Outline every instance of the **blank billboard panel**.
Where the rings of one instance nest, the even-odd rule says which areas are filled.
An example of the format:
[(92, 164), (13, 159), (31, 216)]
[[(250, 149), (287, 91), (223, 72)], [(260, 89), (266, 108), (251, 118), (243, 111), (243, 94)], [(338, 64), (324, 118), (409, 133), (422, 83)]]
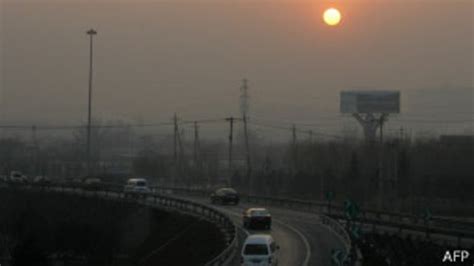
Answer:
[(400, 91), (342, 91), (340, 95), (340, 112), (343, 113), (400, 113)]

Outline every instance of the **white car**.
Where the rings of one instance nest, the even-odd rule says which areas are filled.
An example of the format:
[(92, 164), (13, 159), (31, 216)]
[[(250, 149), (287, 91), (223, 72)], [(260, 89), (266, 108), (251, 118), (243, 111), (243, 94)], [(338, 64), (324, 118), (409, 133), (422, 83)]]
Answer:
[(271, 266), (278, 265), (278, 259), (279, 247), (274, 240), (271, 235), (258, 234), (248, 236), (243, 245), (241, 253), (241, 265), (246, 266)]
[(127, 183), (124, 188), (124, 193), (127, 198), (128, 195), (135, 196), (146, 196), (149, 192), (150, 194), (150, 190), (148, 186), (147, 180), (143, 178), (132, 178), (127, 181)]
[(10, 176), (10, 178), (9, 178), (12, 183), (15, 183), (24, 184), (28, 182), (28, 178), (19, 171), (11, 171)]

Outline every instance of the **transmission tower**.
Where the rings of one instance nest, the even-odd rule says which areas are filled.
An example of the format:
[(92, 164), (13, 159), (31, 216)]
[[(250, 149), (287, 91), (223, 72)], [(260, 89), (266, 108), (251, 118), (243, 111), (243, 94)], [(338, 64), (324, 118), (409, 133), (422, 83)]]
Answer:
[(242, 117), (246, 117), (248, 115), (249, 109), (249, 103), (250, 97), (248, 93), (248, 83), (247, 79), (243, 79), (242, 81), (242, 85), (240, 89), (241, 93), (240, 100), (240, 110)]
[(250, 178), (252, 170), (251, 164), (249, 144), (248, 128), (247, 123), (248, 121), (249, 103), (248, 84), (247, 79), (243, 79), (242, 81), (240, 101), (240, 106), (243, 124), (244, 126), (244, 131), (245, 151), (246, 163), (247, 167), (247, 171), (246, 175), (248, 192), (250, 195), (251, 189), (251, 182)]

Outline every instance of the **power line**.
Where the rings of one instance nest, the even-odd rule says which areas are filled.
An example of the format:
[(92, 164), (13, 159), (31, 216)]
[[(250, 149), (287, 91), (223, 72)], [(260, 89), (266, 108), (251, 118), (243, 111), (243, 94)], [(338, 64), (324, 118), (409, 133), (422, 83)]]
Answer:
[[(287, 124), (295, 124), (298, 126), (319, 126), (317, 127), (324, 125), (333, 125), (337, 124), (341, 122), (341, 120), (334, 120), (337, 118), (329, 119), (327, 120), (333, 122), (333, 123), (324, 122), (320, 123), (313, 123), (301, 122), (284, 119), (279, 120), (275, 119), (264, 119), (257, 117), (252, 116), (252, 119), (258, 121), (272, 123), (279, 123), (284, 122)], [(318, 117), (316, 120), (320, 120)]]
[(472, 120), (467, 119), (465, 120), (438, 120), (418, 119), (401, 119), (393, 118), (392, 121), (395, 122), (412, 122), (416, 123), (435, 124), (457, 124), (470, 123), (474, 123), (474, 120), (470, 119)]
[[(297, 127), (319, 127), (324, 124), (329, 125), (326, 123), (294, 123), (289, 120), (263, 119), (258, 117), (248, 121), (249, 124), (279, 130), (285, 130), (290, 131), (293, 124)], [(474, 119), (442, 120), (416, 119), (394, 117), (392, 122), (397, 123), (403, 123), (438, 124), (438, 125), (449, 124), (465, 124), (474, 123)], [(101, 125), (91, 125), (91, 128), (118, 129), (121, 128), (145, 128), (173, 126), (174, 122), (156, 122), (158, 123), (136, 124)], [(35, 130), (63, 130), (86, 129), (88, 125), (37, 125)], [(226, 118), (208, 118), (210, 119), (190, 120), (182, 120), (178, 122), (179, 125), (188, 126), (193, 126), (195, 122), (202, 124), (226, 123)], [(337, 138), (344, 138), (341, 136), (332, 134), (297, 128), (296, 131), (300, 133), (311, 135), (312, 134), (326, 137)], [(32, 125), (22, 125), (6, 124), (4, 125), (0, 125), (0, 129), (23, 130), (31, 130)], [(241, 118), (235, 118), (235, 122), (242, 122)], [(288, 121), (283, 123), (280, 121)], [(278, 126), (274, 124), (278, 122)]]
[(305, 130), (296, 128), (294, 129), (293, 130), (292, 126), (284, 127), (286, 126), (278, 126), (261, 123), (257, 123), (252, 121), (250, 121), (247, 123), (254, 125), (280, 130), (290, 131), (295, 130), (295, 132), (299, 133), (303, 133), (309, 135), (309, 136), (313, 135), (317, 135), (325, 137), (335, 138), (340, 139), (344, 139), (344, 137), (337, 135), (326, 133), (319, 132), (312, 130)]
[[(422, 117), (416, 118), (410, 118), (411, 116), (406, 118), (398, 116), (393, 116), (391, 119), (392, 122), (412, 122), (419, 123), (436, 124), (440, 124), (453, 123), (451, 124), (460, 123), (458, 124), (467, 123), (474, 123), (474, 119), (463, 119), (443, 120), (423, 119)], [(285, 119), (279, 120), (262, 118), (258, 117), (254, 117), (253, 116), (254, 120), (266, 122), (279, 122), (284, 121), (290, 124), (294, 123), (298, 126), (309, 126), (309, 127), (313, 126), (330, 125), (330, 123), (313, 123), (299, 122)], [(334, 120), (340, 118), (345, 118), (342, 114), (340, 116), (331, 118), (327, 117), (326, 118), (318, 117), (314, 120), (319, 120), (334, 121), (336, 123), (342, 120)], [(428, 116), (431, 118), (434, 116)]]
[(217, 118), (215, 119), (210, 119), (192, 120), (185, 120), (180, 123), (181, 124), (183, 125), (188, 124), (194, 124), (196, 122), (201, 124), (206, 123), (213, 123), (226, 122), (226, 118)]
[[(109, 125), (91, 125), (91, 128), (134, 128), (157, 127), (168, 126), (172, 126), (175, 124), (172, 122), (159, 122), (161, 123), (138, 124), (131, 124)], [(52, 126), (36, 126), (36, 130), (63, 130), (80, 129), (87, 128), (87, 125), (54, 125)], [(217, 119), (209, 119), (186, 121), (182, 121), (177, 124), (183, 125), (192, 124), (195, 122), (202, 123), (210, 123), (225, 122), (225, 118), (221, 118)], [(0, 129), (6, 129), (31, 130), (31, 125), (0, 125)]]
[[(172, 125), (174, 124), (168, 122), (168, 123), (145, 124), (140, 124), (132, 125), (134, 124), (126, 125), (91, 125), (91, 128), (119, 128), (140, 127), (152, 127), (167, 126)], [(87, 125), (72, 125), (70, 126), (36, 126), (37, 130), (63, 130), (78, 129), (87, 128)], [(31, 126), (21, 125), (0, 125), (0, 128), (5, 129), (31, 129)]]

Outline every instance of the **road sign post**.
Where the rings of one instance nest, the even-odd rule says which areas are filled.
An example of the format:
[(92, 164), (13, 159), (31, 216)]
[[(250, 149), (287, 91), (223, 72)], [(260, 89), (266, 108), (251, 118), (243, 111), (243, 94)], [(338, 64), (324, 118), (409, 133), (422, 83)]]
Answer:
[(346, 200), (344, 203), (344, 212), (348, 220), (352, 220), (351, 221), (357, 218), (360, 212), (360, 209), (358, 205), (352, 201), (350, 200)]
[(332, 251), (331, 249), (331, 265), (336, 266), (342, 266), (343, 256), (343, 252), (341, 250), (337, 249), (333, 249)]
[(362, 234), (361, 230), (361, 226), (354, 223), (352, 225), (351, 231), (350, 229), (351, 237), (356, 240), (357, 240), (361, 238)]
[(426, 208), (423, 213), (422, 215), (424, 222), (426, 230), (426, 237), (429, 238), (430, 236), (430, 223), (429, 223), (432, 218), (432, 213), (430, 209), (428, 208)]
[(328, 210), (328, 214), (332, 213), (331, 212), (331, 204), (334, 197), (334, 192), (330, 191), (329, 191), (325, 193), (325, 196), (328, 204), (327, 208)]

